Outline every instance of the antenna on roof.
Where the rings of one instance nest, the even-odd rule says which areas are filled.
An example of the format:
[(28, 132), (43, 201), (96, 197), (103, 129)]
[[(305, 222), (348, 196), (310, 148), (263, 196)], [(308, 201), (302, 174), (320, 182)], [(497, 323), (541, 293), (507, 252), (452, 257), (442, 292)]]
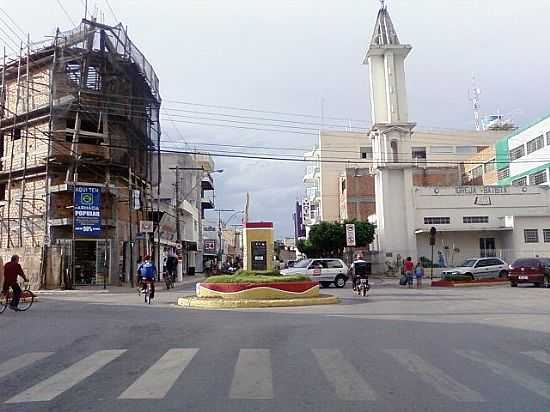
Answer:
[(383, 9), (387, 8), (386, 7), (386, 3), (385, 5), (386, 0), (380, 0), (382, 10)]
[(472, 101), (473, 105), (474, 120), (474, 124), (476, 131), (482, 131), (483, 127), (480, 116), (480, 101), (481, 89), (477, 85), (475, 74), (472, 74), (472, 87), (470, 91), (470, 100)]

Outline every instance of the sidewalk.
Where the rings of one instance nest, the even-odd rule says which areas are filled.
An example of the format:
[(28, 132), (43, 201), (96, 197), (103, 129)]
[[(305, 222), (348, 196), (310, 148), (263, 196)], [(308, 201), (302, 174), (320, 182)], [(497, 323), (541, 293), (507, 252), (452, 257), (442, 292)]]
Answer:
[[(37, 295), (45, 296), (50, 295), (64, 295), (79, 294), (83, 293), (87, 294), (110, 293), (136, 293), (136, 287), (131, 287), (127, 285), (119, 286), (109, 286), (109, 284), (105, 290), (102, 285), (96, 285), (94, 286), (85, 286), (70, 290), (53, 289), (51, 290), (42, 290), (32, 291)], [(198, 282), (202, 282), (207, 277), (201, 274), (194, 276), (188, 276), (184, 277), (182, 282), (178, 282), (171, 290), (177, 291), (175, 290), (183, 289)], [(156, 282), (156, 290), (161, 291), (166, 290), (165, 282), (161, 280), (160, 282)]]

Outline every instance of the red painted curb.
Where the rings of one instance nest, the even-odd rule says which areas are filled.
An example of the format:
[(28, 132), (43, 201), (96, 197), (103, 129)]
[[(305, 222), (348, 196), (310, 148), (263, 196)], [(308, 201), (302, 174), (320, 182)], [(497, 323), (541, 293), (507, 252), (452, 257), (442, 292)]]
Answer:
[(455, 281), (449, 280), (436, 280), (432, 281), (431, 286), (434, 287), (453, 287), (456, 285), (475, 284), (484, 285), (499, 284), (508, 282), (508, 280), (502, 279), (480, 279), (476, 280), (459, 280)]
[(290, 282), (268, 283), (200, 283), (200, 286), (217, 292), (230, 293), (257, 288), (270, 288), (277, 289), (288, 292), (302, 293), (318, 285), (318, 282), (308, 281), (304, 281), (300, 282)]

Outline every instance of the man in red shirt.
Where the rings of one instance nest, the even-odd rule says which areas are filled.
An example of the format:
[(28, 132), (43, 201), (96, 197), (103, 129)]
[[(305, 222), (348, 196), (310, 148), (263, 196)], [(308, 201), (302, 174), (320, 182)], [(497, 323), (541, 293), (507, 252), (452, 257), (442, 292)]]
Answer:
[(413, 283), (414, 264), (411, 257), (407, 257), (407, 258), (404, 264), (404, 270), (405, 274), (407, 277), (407, 283), (410, 289), (411, 287), (412, 289)]
[(20, 264), (19, 263), (19, 256), (15, 255), (11, 257), (11, 261), (4, 266), (4, 284), (2, 289), (3, 293), (7, 294), (11, 286), (13, 292), (13, 296), (11, 300), (10, 307), (11, 309), (16, 311), (18, 310), (18, 306), (22, 291), (17, 282), (18, 277), (21, 276), (26, 283), (28, 280), (24, 273)]

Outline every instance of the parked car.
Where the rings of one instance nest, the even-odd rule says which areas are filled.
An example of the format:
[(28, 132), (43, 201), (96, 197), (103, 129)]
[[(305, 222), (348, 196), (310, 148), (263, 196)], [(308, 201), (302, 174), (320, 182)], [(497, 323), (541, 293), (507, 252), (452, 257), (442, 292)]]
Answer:
[(472, 279), (495, 278), (502, 278), (507, 277), (509, 268), (508, 264), (502, 259), (495, 257), (489, 257), (485, 258), (476, 258), (466, 259), (461, 266), (448, 269), (442, 272), (442, 277), (457, 275), (462, 275), (471, 277)]
[(531, 283), (538, 287), (550, 287), (550, 259), (546, 258), (521, 258), (514, 261), (510, 266), (509, 279), (512, 287), (517, 287), (518, 284), (522, 283)]
[(286, 269), (281, 271), (281, 274), (285, 276), (298, 275), (304, 275), (310, 277), (312, 280), (319, 281), (322, 287), (329, 287), (332, 283), (338, 288), (343, 288), (348, 280), (348, 267), (341, 259), (331, 258), (319, 258), (315, 259), (304, 259), (296, 262), (293, 268)]

